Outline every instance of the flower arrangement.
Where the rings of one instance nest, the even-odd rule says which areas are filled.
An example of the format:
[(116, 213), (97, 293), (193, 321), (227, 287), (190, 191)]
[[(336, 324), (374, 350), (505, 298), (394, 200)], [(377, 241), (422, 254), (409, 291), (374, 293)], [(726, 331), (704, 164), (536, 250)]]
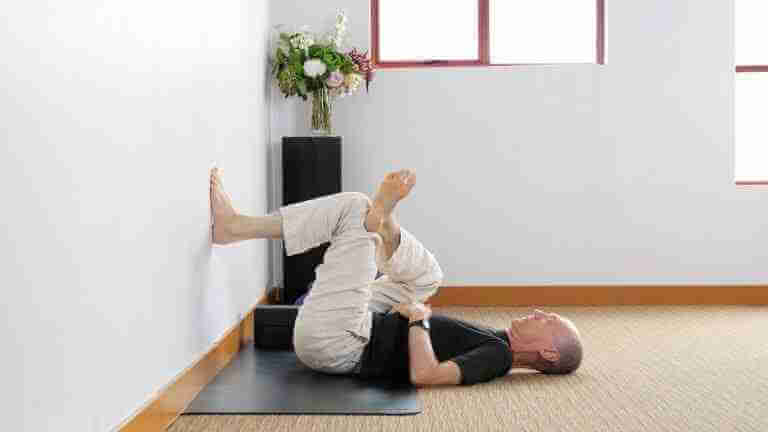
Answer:
[(358, 91), (364, 80), (368, 90), (374, 74), (374, 70), (367, 52), (363, 53), (354, 48), (346, 52), (342, 48), (347, 28), (347, 18), (345, 12), (339, 12), (335, 21), (335, 29), (322, 39), (307, 31), (281, 32), (275, 53), (272, 72), (284, 97), (297, 96), (306, 101), (312, 95), (312, 129), (317, 132), (330, 134), (332, 132), (331, 113), (332, 99), (344, 97)]

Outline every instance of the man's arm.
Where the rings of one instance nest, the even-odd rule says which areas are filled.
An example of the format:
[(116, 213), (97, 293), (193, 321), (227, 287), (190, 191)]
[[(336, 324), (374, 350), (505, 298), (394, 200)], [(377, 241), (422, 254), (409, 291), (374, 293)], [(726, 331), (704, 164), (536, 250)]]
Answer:
[(456, 385), (460, 383), (461, 379), (461, 375), (460, 370), (457, 364), (449, 360), (441, 363), (437, 361), (433, 349), (429, 333), (420, 326), (414, 326), (409, 329), (409, 355), (410, 375), (411, 383), (416, 386), (435, 385)]
[[(438, 362), (433, 349), (429, 332), (418, 326), (409, 328), (409, 371), (412, 384), (419, 386), (442, 384), (463, 384), (468, 385), (487, 381), (503, 375), (511, 368), (512, 360), (508, 345), (497, 338), (493, 337), (488, 338), (485, 342), (466, 352), (446, 361)], [(408, 317), (411, 323), (431, 316), (431, 309), (427, 306), (419, 303), (397, 305), (392, 309), (398, 311), (402, 315)]]
[[(440, 363), (435, 356), (429, 333), (421, 327), (414, 326), (409, 329), (409, 367), (411, 383), (418, 386), (446, 384), (451, 385), (461, 384), (461, 373), (457, 364), (450, 360)], [(420, 303), (396, 305), (393, 309), (409, 319), (409, 322), (413, 322), (431, 317), (431, 308)]]

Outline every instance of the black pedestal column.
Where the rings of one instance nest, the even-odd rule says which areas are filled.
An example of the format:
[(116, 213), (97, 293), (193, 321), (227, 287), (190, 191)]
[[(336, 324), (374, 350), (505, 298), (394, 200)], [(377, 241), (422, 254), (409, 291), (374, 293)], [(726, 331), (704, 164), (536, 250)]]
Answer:
[[(283, 192), (283, 206), (341, 192), (341, 137), (283, 137), (282, 146)], [(302, 295), (307, 292), (309, 285), (315, 278), (315, 268), (322, 262), (324, 254), (330, 243), (326, 243), (320, 246), (301, 254), (289, 257), (284, 254), (284, 266), (283, 289), (280, 297), (283, 304), (292, 304)]]

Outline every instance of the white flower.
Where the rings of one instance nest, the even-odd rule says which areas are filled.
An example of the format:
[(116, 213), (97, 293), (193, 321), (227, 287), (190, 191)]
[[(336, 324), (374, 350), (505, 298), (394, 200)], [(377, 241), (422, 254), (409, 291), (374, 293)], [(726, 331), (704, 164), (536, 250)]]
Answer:
[(314, 40), (308, 37), (304, 37), (301, 42), (299, 48), (305, 50), (309, 48), (310, 46), (314, 44)]
[(322, 61), (318, 59), (309, 59), (304, 64), (304, 71), (306, 75), (313, 78), (321, 75), (325, 73), (327, 69), (326, 65)]
[(343, 39), (347, 31), (346, 23), (347, 19), (346, 15), (344, 11), (340, 11), (337, 16), (336, 22), (334, 27), (336, 31), (330, 36), (329, 40), (338, 48), (340, 48), (343, 42)]
[(344, 83), (348, 89), (349, 93), (353, 93), (358, 90), (362, 82), (362, 78), (359, 74), (351, 73), (346, 75)]
[(305, 50), (309, 48), (309, 46), (313, 45), (314, 41), (311, 36), (305, 33), (300, 33), (291, 38), (291, 43), (293, 47), (298, 49)]
[(337, 23), (340, 24), (345, 24), (347, 21), (346, 13), (342, 10), (343, 11), (339, 11), (337, 15)]

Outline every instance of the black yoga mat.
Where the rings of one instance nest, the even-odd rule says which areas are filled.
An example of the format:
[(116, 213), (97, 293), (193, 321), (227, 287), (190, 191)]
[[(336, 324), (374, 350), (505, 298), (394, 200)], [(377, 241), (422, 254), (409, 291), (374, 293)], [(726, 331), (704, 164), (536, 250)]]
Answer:
[(254, 414), (258, 415), (279, 414), (326, 414), (389, 415), (411, 415), (421, 413), (422, 403), (415, 388), (410, 385), (394, 384), (383, 381), (367, 381), (353, 376), (329, 375), (311, 370), (300, 362), (293, 351), (277, 350), (264, 350), (246, 345), (185, 410), (183, 415), (198, 414)]

